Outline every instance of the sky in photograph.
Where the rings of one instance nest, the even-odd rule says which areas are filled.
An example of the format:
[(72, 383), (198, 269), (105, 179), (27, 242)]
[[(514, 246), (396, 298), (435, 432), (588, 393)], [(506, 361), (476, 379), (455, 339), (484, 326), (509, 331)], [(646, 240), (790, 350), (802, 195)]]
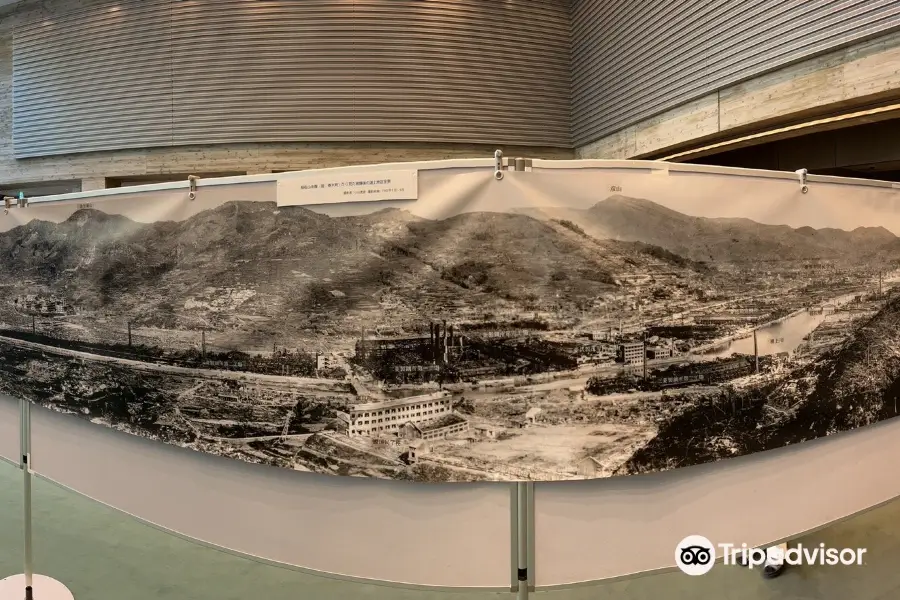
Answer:
[[(801, 194), (799, 181), (753, 177), (688, 173), (652, 174), (649, 170), (627, 169), (558, 169), (525, 173), (507, 172), (502, 182), (495, 180), (490, 170), (419, 171), (419, 200), (414, 202), (365, 202), (311, 206), (306, 208), (334, 216), (363, 214), (390, 207), (402, 208), (424, 218), (435, 219), (446, 218), (462, 212), (502, 212), (527, 207), (561, 207), (586, 209), (614, 195), (645, 199), (690, 216), (717, 218), (746, 218), (760, 223), (800, 227), (852, 229), (859, 227), (883, 227), (900, 236), (900, 189), (820, 183), (811, 183), (807, 194)], [(25, 209), (14, 208), (0, 219), (0, 232), (34, 219), (61, 222), (85, 204), (108, 213), (120, 214), (140, 222), (183, 219), (231, 200), (275, 201), (275, 185), (258, 183), (200, 188), (197, 200), (188, 201), (186, 189), (102, 197), (44, 205), (33, 203)]]

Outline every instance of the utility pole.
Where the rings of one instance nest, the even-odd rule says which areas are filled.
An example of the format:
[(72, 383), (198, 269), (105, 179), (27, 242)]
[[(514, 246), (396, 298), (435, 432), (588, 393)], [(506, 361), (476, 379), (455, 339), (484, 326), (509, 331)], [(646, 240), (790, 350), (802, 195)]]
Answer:
[(132, 324), (130, 321), (127, 323), (128, 343), (128, 348), (132, 347)]
[(205, 361), (206, 355), (206, 342), (205, 329), (201, 329), (201, 354), (203, 360), (204, 358)]
[(757, 331), (755, 328), (753, 332), (754, 348), (754, 372), (758, 374), (759, 372), (759, 359), (758, 348)]

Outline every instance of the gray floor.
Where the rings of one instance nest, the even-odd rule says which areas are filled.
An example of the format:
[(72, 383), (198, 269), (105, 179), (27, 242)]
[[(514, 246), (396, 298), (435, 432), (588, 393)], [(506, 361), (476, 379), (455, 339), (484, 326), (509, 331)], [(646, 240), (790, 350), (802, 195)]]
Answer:
[[(195, 544), (144, 525), (127, 516), (42, 480), (34, 481), (35, 558), (37, 571), (65, 582), (79, 600), (162, 599), (218, 600), (255, 598), (279, 599), (383, 599), (459, 600), (471, 598), (513, 598), (510, 594), (462, 592), (430, 592), (395, 588), (381, 585), (349, 583), (262, 564)], [(832, 599), (877, 600), (900, 597), (900, 572), (895, 565), (900, 556), (900, 501), (815, 533), (802, 541), (809, 546), (821, 542), (834, 547), (868, 547), (867, 564), (860, 567), (806, 567), (790, 570), (777, 580), (764, 582), (757, 573), (742, 568), (718, 566), (705, 577), (690, 577), (677, 573), (642, 576), (622, 581), (531, 595), (545, 600), (676, 599)], [(0, 577), (21, 572), (21, 471), (0, 461)], [(390, 552), (390, 540), (385, 542), (385, 552)]]

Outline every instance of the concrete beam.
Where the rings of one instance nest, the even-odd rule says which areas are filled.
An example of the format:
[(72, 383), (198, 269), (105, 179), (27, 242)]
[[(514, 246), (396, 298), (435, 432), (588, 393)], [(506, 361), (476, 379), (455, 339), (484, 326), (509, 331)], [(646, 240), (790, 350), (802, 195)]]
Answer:
[[(577, 158), (606, 158), (611, 159), (652, 158), (779, 126), (883, 103), (900, 98), (900, 72), (895, 65), (900, 64), (900, 31), (786, 67), (723, 89), (639, 123), (577, 149)], [(831, 123), (831, 128), (848, 125)], [(790, 133), (783, 133), (781, 137), (791, 137)], [(797, 131), (794, 135), (810, 133)]]
[(95, 190), (106, 189), (106, 177), (90, 177), (81, 179), (81, 191), (91, 191)]

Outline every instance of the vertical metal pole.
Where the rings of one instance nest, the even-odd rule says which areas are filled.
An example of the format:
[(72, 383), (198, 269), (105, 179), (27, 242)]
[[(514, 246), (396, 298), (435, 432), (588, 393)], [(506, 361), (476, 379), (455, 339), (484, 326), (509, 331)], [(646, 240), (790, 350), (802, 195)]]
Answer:
[(510, 559), (511, 572), (510, 577), (510, 592), (517, 592), (519, 584), (518, 579), (518, 498), (517, 484), (514, 483), (509, 487), (510, 493)]
[(534, 482), (528, 482), (524, 484), (526, 488), (526, 523), (525, 534), (527, 543), (526, 547), (527, 589), (530, 592), (535, 591), (536, 558), (535, 535), (535, 505), (534, 490), (535, 486)]
[(31, 440), (30, 411), (31, 405), (28, 400), (20, 399), (20, 466), (23, 472), (24, 536), (24, 562), (25, 592), (25, 600), (32, 600), (33, 596), (32, 584), (33, 574), (32, 547), (32, 514), (31, 491)]

